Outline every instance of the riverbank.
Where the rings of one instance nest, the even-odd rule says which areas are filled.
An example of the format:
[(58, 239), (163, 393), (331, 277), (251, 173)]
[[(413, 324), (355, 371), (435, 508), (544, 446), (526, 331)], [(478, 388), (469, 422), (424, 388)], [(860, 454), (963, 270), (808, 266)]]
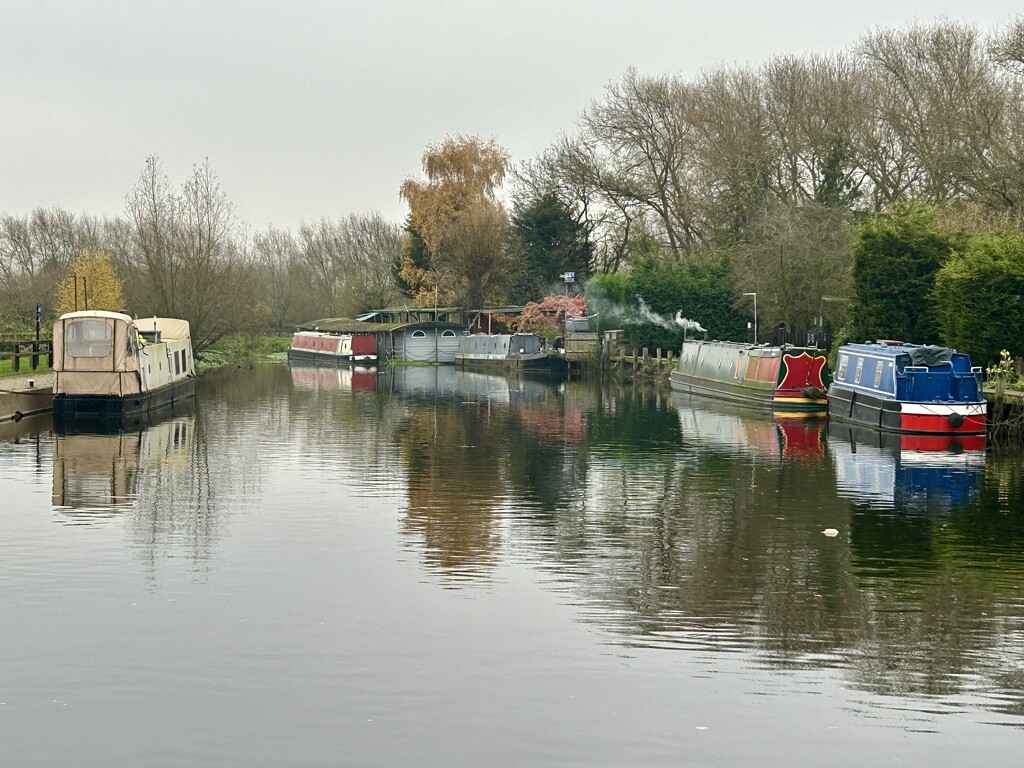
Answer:
[(49, 412), (52, 408), (52, 397), (55, 374), (48, 372), (36, 374), (22, 374), (0, 377), (0, 422), (20, 419), (33, 414)]
[(196, 369), (198, 375), (213, 369), (228, 366), (243, 367), (259, 362), (286, 362), (290, 341), (290, 336), (264, 336), (252, 337), (230, 336), (220, 340), (196, 355)]

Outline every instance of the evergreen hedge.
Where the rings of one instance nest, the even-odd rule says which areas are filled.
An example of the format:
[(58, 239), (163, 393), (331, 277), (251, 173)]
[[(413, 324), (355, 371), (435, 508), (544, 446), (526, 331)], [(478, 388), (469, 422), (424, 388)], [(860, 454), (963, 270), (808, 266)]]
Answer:
[(999, 360), (1001, 350), (1008, 350), (1013, 357), (1024, 357), (1024, 235), (1018, 233), (986, 234), (973, 236), (963, 249), (953, 253), (936, 276), (931, 301), (940, 326), (944, 343), (970, 354), (975, 365), (989, 366)]

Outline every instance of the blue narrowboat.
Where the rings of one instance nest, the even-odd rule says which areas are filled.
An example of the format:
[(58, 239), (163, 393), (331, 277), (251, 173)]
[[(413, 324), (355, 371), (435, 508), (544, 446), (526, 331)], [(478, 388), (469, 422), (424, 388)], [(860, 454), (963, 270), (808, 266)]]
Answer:
[(917, 345), (891, 341), (880, 341), (875, 343), (849, 344), (839, 347), (835, 375), (828, 393), (828, 411), (831, 419), (900, 433), (943, 435), (977, 435), (985, 433), (986, 404), (982, 394), (982, 369), (971, 365), (968, 355), (949, 348)]

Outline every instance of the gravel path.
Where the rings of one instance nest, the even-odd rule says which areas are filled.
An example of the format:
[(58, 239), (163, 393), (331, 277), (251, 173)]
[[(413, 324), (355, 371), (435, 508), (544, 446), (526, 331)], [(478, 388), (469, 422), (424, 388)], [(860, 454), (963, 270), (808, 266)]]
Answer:
[(36, 389), (40, 389), (47, 388), (52, 389), (55, 376), (53, 372), (42, 373), (36, 374), (20, 374), (11, 376), (0, 377), (0, 391), (15, 391), (29, 389), (29, 381), (32, 380)]

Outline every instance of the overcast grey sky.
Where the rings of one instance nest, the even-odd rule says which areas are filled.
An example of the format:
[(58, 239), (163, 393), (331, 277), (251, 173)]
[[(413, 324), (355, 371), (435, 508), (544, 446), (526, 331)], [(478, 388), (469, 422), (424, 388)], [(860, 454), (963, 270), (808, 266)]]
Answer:
[(888, 0), (771, 2), (748, 0), (705, 2), (654, 0), (493, 0), (224, 2), (0, 0), (0, 211), (24, 216), (34, 208), (57, 206), (94, 215), (119, 215), (148, 154), (159, 156), (173, 182), (180, 183), (195, 164), (208, 157), (240, 219), (256, 230), (375, 210), (399, 221), (407, 212), (397, 193), (403, 178), (418, 174), (424, 146), (456, 133), (494, 137), (519, 161), (535, 156), (562, 134), (571, 131), (580, 112), (631, 65), (643, 72), (693, 74), (722, 63), (759, 63), (776, 54), (838, 51), (850, 46), (869, 29), (949, 18), (970, 22), (987, 31), (1006, 24), (1023, 6), (1008, 0)]

